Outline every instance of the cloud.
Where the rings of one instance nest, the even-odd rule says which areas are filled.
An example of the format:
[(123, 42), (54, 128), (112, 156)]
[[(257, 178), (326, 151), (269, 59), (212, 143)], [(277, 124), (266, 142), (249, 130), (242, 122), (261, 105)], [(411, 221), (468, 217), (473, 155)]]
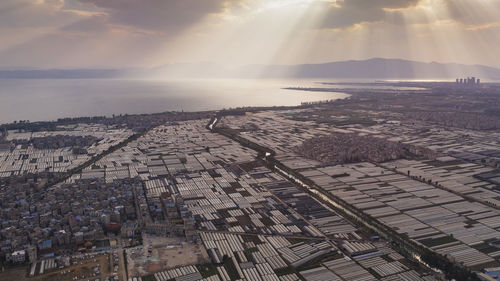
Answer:
[[(424, 60), (439, 60), (500, 65), (500, 61), (494, 53), (500, 43), (499, 28), (500, 0), (0, 0), (0, 66), (77, 67), (108, 66), (146, 66), (172, 62), (212, 61), (236, 63), (268, 63), (272, 60), (287, 64), (375, 57), (399, 57)], [(477, 44), (481, 44), (481, 52), (477, 51)]]
[(107, 24), (107, 15), (103, 14), (94, 14), (96, 15), (91, 15), (84, 18), (75, 22), (71, 23), (60, 28), (59, 30), (63, 32), (69, 32), (92, 33), (101, 33), (109, 31), (109, 28)]
[(57, 26), (61, 22), (66, 22), (72, 20), (72, 15), (60, 13), (60, 9), (64, 4), (63, 0), (47, 0), (43, 1), (31, 0), (2, 0), (0, 3), (0, 26), (12, 28), (35, 27)]
[(471, 26), (486, 26), (491, 24), (500, 22), (498, 15), (500, 12), (500, 0), (477, 1), (465, 0), (444, 0), (446, 6), (449, 14), (452, 19), (463, 24)]
[(109, 22), (113, 24), (125, 25), (141, 29), (159, 31), (168, 33), (182, 30), (201, 20), (206, 16), (223, 12), (226, 6), (226, 0), (77, 0), (81, 3), (91, 4), (109, 14)]
[(64, 7), (66, 3), (62, 0), (0, 0), (0, 34), (2, 39), (0, 41), (0, 49), (1, 55), (11, 49), (15, 49), (19, 46), (37, 39), (43, 37), (60, 32), (67, 26), (75, 25), (76, 22), (83, 21), (93, 14), (89, 12), (83, 13), (65, 10)]
[(320, 24), (319, 28), (340, 29), (350, 27), (357, 24), (383, 21), (389, 13), (390, 14), (397, 13), (399, 9), (404, 9), (416, 6), (421, 1), (419, 0), (348, 0), (339, 0), (334, 2), (322, 1), (317, 3), (317, 5), (322, 5), (327, 11), (325, 14), (324, 19)]

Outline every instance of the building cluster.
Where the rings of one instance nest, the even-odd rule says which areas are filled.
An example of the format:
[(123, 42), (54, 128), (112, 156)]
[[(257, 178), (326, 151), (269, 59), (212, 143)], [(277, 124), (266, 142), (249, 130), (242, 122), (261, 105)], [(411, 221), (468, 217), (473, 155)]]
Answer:
[[(19, 183), (0, 187), (0, 215), (2, 222), (0, 230), (0, 250), (2, 255), (14, 257), (21, 251), (32, 251), (37, 252), (41, 255), (63, 252), (67, 249), (89, 248), (93, 246), (93, 242), (103, 240), (107, 232), (119, 231), (125, 222), (136, 219), (133, 188), (141, 184), (132, 180), (124, 181), (117, 181), (111, 184), (107, 184), (101, 180), (80, 180), (71, 184), (60, 184), (46, 190), (37, 188), (33, 183)], [(29, 258), (32, 263), (37, 255)]]
[(469, 77), (465, 78), (457, 78), (456, 80), (456, 84), (460, 85), (469, 86), (479, 86), (481, 82), (481, 79), (473, 77)]
[(39, 137), (32, 138), (28, 140), (24, 139), (20, 140), (13, 140), (14, 145), (21, 145), (26, 147), (32, 145), (36, 149), (57, 149), (67, 147), (88, 147), (96, 143), (99, 140), (94, 136), (86, 135), (88, 136), (76, 136), (58, 135), (53, 136)]
[(473, 113), (447, 112), (441, 112), (422, 111), (418, 112), (409, 112), (405, 114), (405, 118), (408, 120), (416, 121), (415, 120), (450, 128), (460, 128), (462, 129), (479, 131), (496, 130), (500, 130), (500, 118), (494, 114), (488, 115), (480, 115)]
[(334, 164), (351, 163), (364, 161), (375, 162), (382, 162), (404, 158), (423, 157), (434, 157), (433, 152), (427, 149), (413, 146), (412, 145), (389, 141), (385, 139), (368, 135), (348, 134), (337, 133), (329, 136), (318, 137), (306, 140), (301, 145), (296, 148), (296, 151), (310, 159), (318, 160), (323, 163)]

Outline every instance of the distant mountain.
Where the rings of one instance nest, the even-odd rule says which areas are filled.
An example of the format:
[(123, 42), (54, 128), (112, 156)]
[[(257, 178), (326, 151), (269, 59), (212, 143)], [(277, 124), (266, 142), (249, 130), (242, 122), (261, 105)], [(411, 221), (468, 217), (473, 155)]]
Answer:
[(481, 65), (446, 64), (433, 62), (427, 63), (398, 59), (389, 59), (375, 58), (367, 60), (355, 60), (325, 63), (320, 64), (282, 65), (248, 65), (236, 68), (230, 68), (214, 63), (171, 64), (160, 67), (148, 69), (83, 69), (29, 70), (0, 70), (0, 78), (21, 78), (25, 79), (36, 78), (70, 78), (74, 79), (85, 78), (166, 78), (243, 78), (321, 78), (344, 79), (452, 79), (473, 76), (489, 80), (500, 80), (500, 69)]
[(38, 69), (32, 70), (0, 70), (0, 78), (7, 79), (80, 79), (103, 78), (116, 78), (124, 76), (124, 71), (115, 69), (52, 69), (48, 70)]
[(368, 78), (375, 79), (452, 79), (461, 77), (474, 76), (486, 79), (496, 80), (500, 80), (500, 69), (479, 65), (447, 64), (433, 62), (427, 63), (397, 59), (386, 59), (377, 58), (373, 59), (356, 61), (355, 60), (318, 64), (308, 64), (288, 66), (271, 66), (264, 68), (263, 75), (273, 77), (280, 77), (285, 76), (297, 78), (332, 78), (355, 79), (364, 79)]

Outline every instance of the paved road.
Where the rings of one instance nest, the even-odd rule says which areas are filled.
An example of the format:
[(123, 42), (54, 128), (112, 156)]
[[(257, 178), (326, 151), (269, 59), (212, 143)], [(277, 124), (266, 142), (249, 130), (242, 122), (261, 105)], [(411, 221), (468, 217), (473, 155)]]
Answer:
[(119, 265), (121, 277), (120, 280), (127, 281), (127, 270), (125, 266), (124, 260), (123, 251), (122, 239), (118, 239), (117, 244), (118, 242), (119, 247), (117, 250), (118, 255), (119, 259)]

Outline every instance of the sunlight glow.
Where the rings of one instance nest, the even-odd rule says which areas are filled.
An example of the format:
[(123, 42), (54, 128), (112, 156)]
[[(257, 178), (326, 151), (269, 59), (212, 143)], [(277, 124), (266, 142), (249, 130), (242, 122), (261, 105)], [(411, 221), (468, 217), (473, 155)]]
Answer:
[[(65, 67), (82, 63), (90, 66), (130, 64), (136, 66), (159, 66), (175, 63), (215, 62), (234, 66), (250, 64), (284, 64), (315, 63), (351, 59), (364, 59), (376, 57), (401, 58), (414, 60), (490, 64), (492, 57), (499, 66), (500, 61), (493, 46), (500, 45), (500, 0), (450, 0), (388, 1), (318, 0), (226, 0), (221, 9), (203, 14), (172, 32), (167, 28), (148, 29), (134, 23), (139, 20), (128, 13), (112, 13), (111, 9), (88, 5), (84, 3), (58, 0), (24, 0), (27, 4), (23, 18), (27, 23), (0, 26), (0, 36), (5, 39), (0, 44), (0, 56), (11, 63), (40, 64), (51, 64)], [(19, 60), (9, 59), (23, 52)], [(120, 22), (123, 16), (132, 22)], [(123, 54), (131, 60), (122, 60)], [(131, 4), (140, 0), (128, 0)]]
[[(151, 53), (148, 61), (178, 62), (177, 58), (187, 53), (190, 60), (185, 62), (210, 61), (227, 62), (228, 65), (261, 64), (278, 64), (333, 61), (345, 58), (358, 59), (366, 59), (374, 57), (403, 58), (416, 60), (452, 62), (457, 61), (472, 62), (481, 60), (481, 54), (469, 51), (476, 45), (491, 39), (485, 37), (489, 29), (500, 26), (498, 22), (475, 25), (468, 24), (466, 19), (462, 22), (460, 11), (481, 18), (481, 10), (485, 17), (495, 17), (499, 9), (498, 0), (481, 0), (477, 1), (459, 0), (451, 2), (447, 0), (422, 0), (416, 5), (403, 8), (383, 9), (385, 17), (371, 22), (367, 21), (344, 27), (327, 29), (321, 27), (322, 22), (330, 16), (327, 9), (336, 9), (342, 7), (342, 2), (325, 0), (256, 0), (244, 2), (245, 8), (230, 11), (221, 17), (221, 23), (209, 24), (209, 18), (202, 21), (195, 27), (174, 39), (170, 38), (161, 53)], [(487, 52), (491, 52), (491, 48), (485, 48)]]
[(262, 4), (262, 9), (273, 9), (282, 8), (288, 6), (297, 6), (303, 8), (308, 8), (306, 7), (317, 0), (276, 0), (274, 1), (267, 1), (263, 3)]

